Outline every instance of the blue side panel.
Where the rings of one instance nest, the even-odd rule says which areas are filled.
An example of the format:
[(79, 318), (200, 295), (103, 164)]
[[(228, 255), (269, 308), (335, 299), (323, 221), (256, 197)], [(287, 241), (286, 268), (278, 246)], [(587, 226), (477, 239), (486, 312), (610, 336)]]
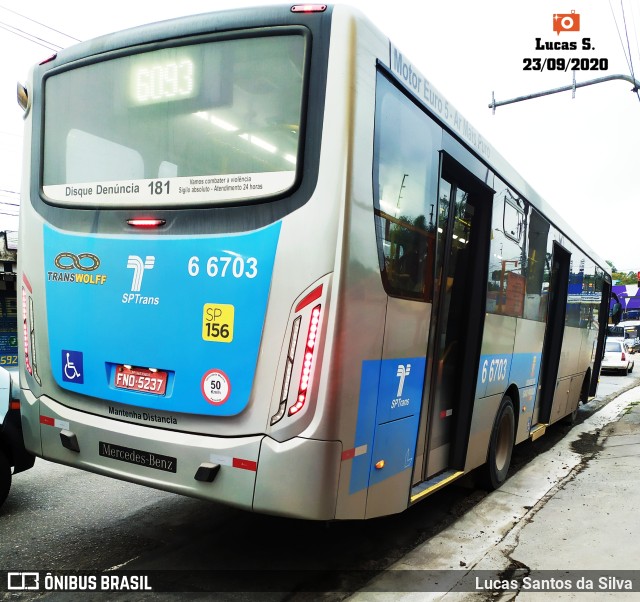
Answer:
[(512, 354), (501, 354), (497, 355), (481, 355), (476, 390), (476, 397), (480, 398), (503, 392), (506, 384), (509, 380), (509, 373), (511, 368), (512, 358)]
[[(280, 229), (280, 222), (259, 231), (239, 235), (212, 237), (134, 236), (104, 236), (68, 234), (48, 226), (44, 227), (45, 283), (51, 364), (54, 378), (60, 387), (86, 395), (150, 409), (209, 415), (236, 415), (246, 407), (252, 389)], [(115, 373), (119, 365), (160, 369), (168, 374), (166, 391), (161, 395), (115, 387)]]
[(518, 353), (510, 354), (483, 355), (480, 359), (476, 392), (476, 397), (480, 398), (504, 392), (506, 386), (510, 383), (515, 383), (518, 388), (530, 387), (537, 384), (540, 369), (541, 359), (541, 353)]
[(510, 380), (516, 384), (519, 388), (529, 387), (537, 385), (541, 364), (541, 353), (521, 353), (514, 354), (512, 364), (510, 376)]
[[(419, 413), (415, 415), (379, 425), (376, 430), (374, 446), (372, 457), (372, 464), (369, 486), (374, 485), (413, 466), (419, 418)], [(384, 460), (384, 467), (376, 468), (375, 464), (380, 460)]]
[[(425, 357), (413, 358), (374, 360), (364, 361), (362, 365), (360, 394), (355, 447), (362, 449), (366, 445), (366, 452), (353, 458), (350, 486), (350, 493), (354, 493), (392, 476), (413, 465), (419, 418), (423, 390), (426, 361)], [(385, 470), (376, 470), (374, 464), (381, 459), (385, 459)]]
[(366, 446), (366, 453), (355, 456), (352, 461), (352, 468), (350, 482), (350, 494), (368, 488), (371, 457), (376, 422), (377, 398), (380, 375), (380, 361), (368, 360), (362, 363), (360, 394), (358, 404), (358, 412), (356, 428), (355, 447), (362, 449)]

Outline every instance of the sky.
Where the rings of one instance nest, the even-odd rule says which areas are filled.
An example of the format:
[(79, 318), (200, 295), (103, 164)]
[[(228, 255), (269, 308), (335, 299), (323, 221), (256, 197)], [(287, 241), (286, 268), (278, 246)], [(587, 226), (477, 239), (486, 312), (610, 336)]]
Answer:
[[(640, 228), (633, 225), (640, 199), (634, 184), (640, 171), (640, 96), (627, 81), (613, 81), (577, 89), (573, 99), (571, 91), (490, 109), (492, 94), (500, 101), (573, 84), (570, 70), (558, 71), (559, 59), (598, 69), (575, 71), (576, 83), (616, 74), (630, 75), (635, 67), (640, 80), (640, 0), (392, 0), (345, 0), (368, 16), (430, 81), (521, 174), (587, 242), (602, 259), (611, 261), (620, 272), (640, 271)], [(112, 0), (102, 3), (61, 0), (0, 0), (0, 230), (17, 230), (23, 136), (22, 112), (16, 101), (16, 81), (25, 81), (31, 65), (49, 57), (55, 49), (125, 28), (180, 16), (244, 6), (274, 4), (260, 0)], [(543, 70), (533, 68), (536, 60), (545, 65)], [(555, 14), (565, 15), (554, 26)]]

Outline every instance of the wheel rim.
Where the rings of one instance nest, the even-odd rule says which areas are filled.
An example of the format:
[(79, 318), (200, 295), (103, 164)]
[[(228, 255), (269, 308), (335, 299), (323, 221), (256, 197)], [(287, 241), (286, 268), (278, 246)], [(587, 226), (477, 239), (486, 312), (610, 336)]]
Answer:
[(500, 422), (496, 445), (495, 457), (496, 469), (501, 472), (510, 458), (512, 443), (512, 429), (511, 422), (507, 414), (502, 415)]

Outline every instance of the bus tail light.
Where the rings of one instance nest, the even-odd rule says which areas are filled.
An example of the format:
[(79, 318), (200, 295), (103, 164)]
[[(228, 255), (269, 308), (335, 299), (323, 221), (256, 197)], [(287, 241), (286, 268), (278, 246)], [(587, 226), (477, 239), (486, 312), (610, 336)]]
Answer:
[(35, 330), (34, 309), (33, 300), (31, 295), (32, 289), (28, 279), (23, 274), (22, 299), (23, 321), (23, 336), (24, 358), (25, 367), (28, 373), (36, 380), (38, 384), (42, 384), (38, 375), (35, 346)]
[(327, 4), (302, 4), (300, 5), (295, 5), (291, 6), (291, 12), (296, 13), (305, 13), (324, 12), (327, 8)]
[[(322, 304), (316, 304), (309, 314), (308, 307), (322, 297), (323, 288), (321, 284), (300, 300), (295, 307), (296, 316), (293, 322), (285, 361), (285, 365), (278, 410), (271, 418), (270, 422), (272, 426), (281, 420), (286, 412), (291, 390), (295, 364), (297, 355), (299, 356), (300, 376), (297, 386), (297, 394), (288, 411), (288, 415), (292, 416), (300, 412), (306, 404), (314, 366), (316, 359), (322, 309)], [(306, 337), (303, 341), (300, 350), (298, 345), (303, 318), (308, 319)]]
[(40, 65), (44, 65), (55, 60), (57, 57), (57, 53), (54, 53), (54, 54), (45, 59), (38, 64)]
[(166, 220), (157, 218), (133, 218), (127, 220), (127, 224), (133, 227), (143, 229), (151, 229), (158, 228), (166, 224)]
[(314, 363), (316, 356), (316, 344), (318, 335), (321, 313), (321, 305), (316, 305), (312, 311), (306, 342), (303, 359), (303, 366), (295, 404), (289, 410), (289, 416), (296, 414), (303, 408), (306, 402), (308, 389)]

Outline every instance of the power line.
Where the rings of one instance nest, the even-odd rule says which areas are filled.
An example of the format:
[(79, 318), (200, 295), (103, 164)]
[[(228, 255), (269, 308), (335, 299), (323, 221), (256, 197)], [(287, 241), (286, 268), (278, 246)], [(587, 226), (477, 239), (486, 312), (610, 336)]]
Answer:
[(50, 50), (56, 51), (62, 49), (62, 47), (54, 44), (36, 36), (23, 31), (8, 24), (0, 21), (0, 28), (15, 34), (16, 35)]
[(638, 34), (638, 29), (636, 24), (635, 17), (634, 5), (632, 3), (631, 10), (632, 18), (634, 26), (635, 37), (636, 43), (636, 48), (638, 52), (639, 57), (640, 55), (640, 46)]
[(611, 1), (609, 0), (609, 4), (619, 38), (628, 67), (631, 69), (631, 66), (629, 62), (629, 58), (625, 49), (620, 30)]
[[(623, 0), (621, 0), (621, 7), (624, 26), (627, 43), (628, 54), (629, 58), (629, 65), (631, 73), (632, 78), (636, 79), (634, 73), (632, 56), (629, 39), (628, 30), (626, 22), (625, 12), (624, 9)], [(636, 94), (640, 101), (640, 93), (636, 87)]]
[(0, 4), (0, 8), (6, 11), (14, 14), (55, 32), (58, 33), (75, 41), (79, 42), (82, 41), (70, 35), (51, 27), (33, 19), (22, 14), (12, 10)]
[[(609, 3), (611, 11), (622, 48), (630, 73), (632, 74), (631, 81), (636, 82), (634, 73), (630, 48), (628, 37), (628, 32), (626, 24), (626, 20), (624, 17), (624, 7), (621, 0), (622, 13), (625, 29), (625, 33), (627, 37), (627, 48), (625, 46), (615, 13), (611, 1), (609, 0)], [(632, 91), (635, 92), (640, 101), (639, 87), (636, 83)]]

